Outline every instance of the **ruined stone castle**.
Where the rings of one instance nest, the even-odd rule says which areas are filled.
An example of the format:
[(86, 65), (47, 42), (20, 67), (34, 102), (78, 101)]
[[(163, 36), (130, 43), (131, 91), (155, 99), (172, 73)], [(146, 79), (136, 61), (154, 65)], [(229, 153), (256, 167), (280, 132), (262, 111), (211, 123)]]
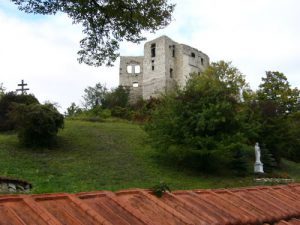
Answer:
[(120, 56), (120, 65), (119, 84), (125, 87), (130, 87), (130, 98), (131, 102), (134, 102), (140, 98), (147, 99), (151, 97), (157, 97), (161, 94), (173, 89), (177, 85), (181, 87), (185, 85), (190, 73), (197, 73), (199, 74), (207, 68), (209, 64), (209, 57), (204, 53), (194, 48), (184, 44), (179, 44), (166, 36), (162, 36), (158, 38), (145, 43), (144, 48), (144, 56)]

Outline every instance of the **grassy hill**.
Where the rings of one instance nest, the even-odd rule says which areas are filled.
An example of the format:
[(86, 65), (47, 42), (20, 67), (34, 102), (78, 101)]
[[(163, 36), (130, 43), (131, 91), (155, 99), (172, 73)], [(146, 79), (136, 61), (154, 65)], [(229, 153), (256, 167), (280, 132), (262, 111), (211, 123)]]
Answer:
[[(17, 138), (15, 134), (0, 134), (0, 176), (12, 177), (26, 180), (32, 183), (34, 188), (33, 193), (56, 192), (73, 192), (99, 190), (115, 190), (131, 188), (149, 188), (158, 184), (162, 181), (168, 184), (172, 190), (177, 189), (187, 189), (244, 186), (251, 185), (256, 185), (253, 181), (253, 177), (241, 178), (231, 177), (229, 173), (226, 177), (220, 177), (209, 175), (205, 175), (187, 170), (183, 170), (171, 165), (167, 166), (162, 163), (154, 156), (154, 152), (148, 143), (147, 135), (139, 125), (123, 122), (109, 122), (97, 123), (78, 121), (70, 121), (66, 120), (65, 129), (59, 133), (59, 147), (51, 149), (29, 149), (21, 148), (18, 144)], [(286, 161), (284, 163), (285, 168), (295, 179), (300, 179), (300, 165)]]

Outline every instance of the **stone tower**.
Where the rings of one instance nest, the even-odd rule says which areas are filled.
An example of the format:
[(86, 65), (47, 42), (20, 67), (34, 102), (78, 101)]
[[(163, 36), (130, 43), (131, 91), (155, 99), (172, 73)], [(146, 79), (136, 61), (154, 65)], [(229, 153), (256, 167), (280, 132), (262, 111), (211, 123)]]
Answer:
[(161, 94), (173, 89), (176, 84), (182, 87), (185, 85), (190, 73), (197, 73), (199, 74), (207, 68), (209, 64), (209, 57), (201, 51), (186, 45), (175, 42), (165, 35), (144, 44), (144, 56), (133, 57), (131, 56), (121, 56), (120, 61), (120, 85), (125, 86), (130, 88), (130, 96), (131, 102), (134, 102), (140, 98), (147, 99), (151, 97), (157, 97)]

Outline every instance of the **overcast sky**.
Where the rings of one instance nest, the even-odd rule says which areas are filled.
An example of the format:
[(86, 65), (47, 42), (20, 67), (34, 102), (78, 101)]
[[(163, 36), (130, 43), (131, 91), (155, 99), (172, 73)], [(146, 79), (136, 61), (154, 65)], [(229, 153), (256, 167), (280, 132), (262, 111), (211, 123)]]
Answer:
[[(300, 0), (180, 0), (173, 0), (177, 5), (173, 14), (174, 20), (168, 27), (154, 34), (145, 34), (149, 40), (165, 34), (177, 42), (187, 44), (200, 50), (209, 55), (211, 61), (225, 60), (230, 61), (244, 74), (252, 89), (256, 89), (267, 70), (279, 71), (284, 73), (293, 87), (300, 87)], [(29, 93), (33, 93), (42, 103), (46, 100), (60, 104), (62, 113), (72, 102), (80, 104), (84, 89), (88, 86), (94, 86), (98, 81), (110, 88), (118, 86), (119, 82), (118, 76), (119, 59), (112, 68), (102, 67), (91, 67), (77, 62), (77, 52), (79, 48), (79, 42), (82, 37), (80, 25), (72, 25), (71, 20), (64, 15), (49, 16), (29, 15), (19, 11), (9, 0), (0, 0), (0, 81), (8, 91), (14, 91), (19, 83), (23, 78), (30, 88)], [(139, 45), (127, 43), (121, 43), (120, 55), (143, 55), (143, 42)]]

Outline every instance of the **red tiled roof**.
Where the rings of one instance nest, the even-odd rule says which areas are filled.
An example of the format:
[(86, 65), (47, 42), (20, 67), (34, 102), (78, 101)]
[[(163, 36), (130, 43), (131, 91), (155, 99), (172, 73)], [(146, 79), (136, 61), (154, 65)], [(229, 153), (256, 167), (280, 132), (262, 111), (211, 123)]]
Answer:
[(269, 186), (265, 186), (245, 188), (206, 190), (178, 191), (164, 194), (162, 198), (158, 198), (152, 194), (147, 190), (130, 190), (120, 191), (115, 193), (106, 191), (72, 194), (11, 195), (0, 195), (0, 225), (23, 225), (27, 224), (42, 225), (80, 224), (127, 225), (179, 225), (184, 224), (188, 225), (197, 224), (202, 225), (225, 224), (255, 224), (300, 225), (300, 184), (289, 184), (291, 185)]

